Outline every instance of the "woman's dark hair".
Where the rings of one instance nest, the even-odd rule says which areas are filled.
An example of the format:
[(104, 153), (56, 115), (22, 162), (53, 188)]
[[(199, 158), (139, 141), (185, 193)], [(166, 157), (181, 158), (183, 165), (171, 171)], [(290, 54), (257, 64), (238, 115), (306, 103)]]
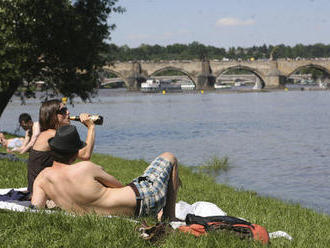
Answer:
[(59, 122), (57, 117), (57, 113), (60, 107), (61, 101), (57, 99), (53, 99), (43, 102), (42, 104), (39, 111), (39, 117), (40, 131), (44, 131), (50, 129), (57, 129), (59, 126)]

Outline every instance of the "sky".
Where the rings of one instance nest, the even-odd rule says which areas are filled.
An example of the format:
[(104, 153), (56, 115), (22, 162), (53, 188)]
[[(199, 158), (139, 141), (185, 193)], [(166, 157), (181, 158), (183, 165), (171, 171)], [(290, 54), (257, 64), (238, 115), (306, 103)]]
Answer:
[(225, 48), (234, 47), (246, 47), (283, 44), (291, 46), (298, 44), (308, 45), (317, 43), (330, 44), (330, 0), (119, 0), (118, 5), (127, 8), (125, 13), (112, 15), (109, 22), (115, 23), (117, 27), (111, 34), (111, 42), (119, 46), (127, 45), (132, 49), (142, 44), (167, 46), (176, 43), (183, 44), (189, 44), (196, 41), (202, 44)]

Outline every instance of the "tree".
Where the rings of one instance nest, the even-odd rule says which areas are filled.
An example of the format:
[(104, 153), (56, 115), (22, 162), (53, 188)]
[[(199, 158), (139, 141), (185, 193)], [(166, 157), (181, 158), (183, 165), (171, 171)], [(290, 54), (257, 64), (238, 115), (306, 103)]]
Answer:
[(0, 64), (0, 116), (15, 92), (22, 86), (26, 87), (25, 96), (32, 96), (31, 84), (38, 79), (45, 82), (43, 89), (48, 93), (56, 95), (60, 93), (71, 100), (78, 95), (83, 100), (88, 99), (93, 93), (98, 84), (97, 70), (105, 63), (105, 56), (101, 56), (107, 51), (106, 40), (115, 26), (108, 23), (110, 15), (116, 12), (123, 13), (124, 9), (116, 5), (118, 0), (77, 0), (73, 1), (67, 0), (13, 0), (9, 1), (0, 1), (0, 53), (1, 57)]

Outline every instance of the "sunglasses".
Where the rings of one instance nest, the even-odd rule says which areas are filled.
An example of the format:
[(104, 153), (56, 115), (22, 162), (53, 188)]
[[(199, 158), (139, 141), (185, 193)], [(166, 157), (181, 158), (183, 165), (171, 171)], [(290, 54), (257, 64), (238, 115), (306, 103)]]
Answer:
[(64, 115), (66, 115), (68, 110), (68, 108), (66, 107), (62, 107), (64, 108), (59, 108), (61, 109), (57, 110), (57, 114)]

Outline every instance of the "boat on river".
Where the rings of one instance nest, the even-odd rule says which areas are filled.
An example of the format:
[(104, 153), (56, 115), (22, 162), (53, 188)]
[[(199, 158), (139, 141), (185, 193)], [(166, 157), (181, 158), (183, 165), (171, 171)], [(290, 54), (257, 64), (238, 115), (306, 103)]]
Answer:
[[(141, 91), (144, 92), (157, 92), (165, 90), (166, 91), (171, 91), (182, 90), (182, 87), (180, 83), (179, 82), (175, 83), (171, 82), (173, 81), (166, 80), (148, 79), (147, 81), (141, 84)], [(193, 86), (195, 87), (194, 84)]]
[(194, 90), (196, 86), (193, 84), (181, 84), (181, 89), (184, 90)]
[(142, 83), (141, 84), (141, 91), (144, 92), (155, 92), (160, 90), (160, 84), (161, 86), (160, 80), (152, 79), (148, 79), (146, 82)]
[(319, 83), (319, 87), (322, 89), (328, 89), (329, 87), (329, 83), (324, 81), (325, 82), (320, 81)]
[(219, 84), (214, 84), (214, 88), (217, 89), (229, 89), (233, 86), (227, 84), (221, 83)]
[(245, 86), (245, 82), (239, 79), (236, 79), (234, 82), (234, 86), (237, 87)]
[(162, 80), (160, 83), (160, 89), (163, 90), (174, 91), (181, 90), (181, 84), (176, 82), (173, 82), (169, 80)]

